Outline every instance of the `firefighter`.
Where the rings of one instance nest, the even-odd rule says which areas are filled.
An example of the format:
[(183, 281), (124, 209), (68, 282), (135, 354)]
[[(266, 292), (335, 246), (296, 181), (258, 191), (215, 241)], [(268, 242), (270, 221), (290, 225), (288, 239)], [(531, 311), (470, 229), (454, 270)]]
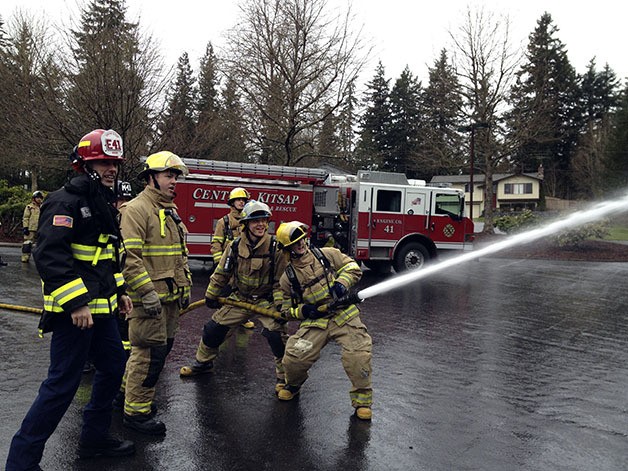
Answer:
[[(212, 238), (211, 251), (215, 268), (218, 264), (225, 249), (234, 239), (240, 236), (240, 222), (242, 210), (250, 198), (249, 192), (245, 188), (238, 187), (231, 190), (229, 194), (227, 203), (231, 208), (230, 212), (218, 220)], [(254, 323), (248, 319), (240, 325), (245, 328), (250, 329), (254, 328)]]
[(133, 198), (133, 192), (131, 184), (127, 181), (118, 181), (117, 185), (116, 198), (115, 206), (119, 209), (123, 204), (129, 201)]
[(37, 238), (37, 231), (41, 205), (44, 197), (42, 191), (35, 191), (32, 195), (32, 200), (25, 208), (23, 214), (22, 226), (23, 228), (23, 240), (21, 261), (25, 263), (29, 262), (33, 246)]
[[(132, 191), (130, 183), (125, 181), (117, 181), (116, 188), (116, 198), (114, 204), (117, 210), (125, 202), (130, 200), (132, 197)], [(122, 343), (127, 359), (128, 359), (130, 352), (130, 343), (128, 340), (128, 323), (124, 317), (117, 316), (116, 319)], [(114, 408), (122, 408), (124, 400), (123, 386), (121, 386), (122, 392), (120, 396), (120, 392), (114, 400)], [(83, 371), (84, 374), (92, 373), (95, 369), (93, 362), (89, 357), (84, 366)]]
[(168, 354), (172, 348), (178, 325), (180, 309), (188, 306), (191, 283), (191, 276), (187, 262), (187, 249), (185, 243), (185, 228), (179, 216), (174, 201), (176, 184), (179, 176), (188, 174), (188, 168), (178, 156), (167, 150), (150, 155), (138, 177), (146, 181), (146, 187), (138, 196), (121, 207), (121, 228), (127, 255), (124, 272), (124, 277), (130, 288), (129, 293), (134, 303), (134, 310), (127, 316), (131, 349), (125, 376), (125, 394), (123, 424), (127, 427), (148, 435), (163, 435), (166, 431), (166, 424), (155, 419), (153, 403), (156, 385)]
[[(250, 200), (243, 208), (241, 221), (242, 227), (242, 235), (234, 240), (224, 253), (215, 271), (212, 275), (205, 296), (206, 305), (211, 309), (217, 310), (209, 321), (205, 324), (194, 362), (189, 366), (183, 366), (180, 371), (181, 376), (186, 377), (211, 372), (220, 347), (230, 328), (238, 325), (245, 321), (251, 313), (245, 309), (228, 305), (221, 306), (217, 298), (224, 294), (224, 288), (230, 288), (229, 298), (235, 300), (254, 304), (268, 309), (281, 306), (283, 297), (279, 288), (278, 280), (283, 271), (286, 261), (276, 246), (276, 239), (268, 234), (268, 226), (272, 213), (266, 203)], [(259, 319), (263, 327), (262, 334), (267, 340), (275, 360), (276, 392), (285, 385), (282, 362), (287, 334), (286, 323), (267, 317), (263, 317)]]
[(296, 221), (281, 224), (277, 231), (278, 242), (289, 257), (289, 263), (279, 282), (285, 298), (283, 313), (289, 319), (303, 319), (296, 333), (288, 338), (283, 363), (287, 385), (278, 392), (278, 399), (286, 401), (292, 400), (299, 392), (308, 375), (308, 371), (319, 358), (322, 349), (331, 339), (338, 343), (342, 350), (341, 356), (344, 369), (352, 384), (350, 398), (357, 418), (370, 421), (372, 415), (371, 358), (372, 340), (359, 316), (359, 310), (355, 304), (320, 312), (317, 308), (343, 297), (362, 276), (361, 268), (353, 259), (332, 247), (308, 248), (307, 241), (308, 226)]
[(42, 206), (38, 229), (39, 239), (33, 254), (35, 263), (42, 280), (44, 310), (40, 323), (40, 333), (52, 332), (48, 376), (39, 389), (38, 395), (12, 441), (7, 460), (7, 471), (38, 469), (46, 442), (57, 426), (71, 403), (79, 386), (85, 361), (91, 354), (96, 368), (90, 399), (83, 411), (83, 423), (78, 448), (79, 456), (83, 458), (132, 455), (135, 450), (133, 442), (117, 440), (109, 435), (113, 400), (119, 387), (124, 370), (125, 358), (115, 319), (118, 312), (127, 313), (132, 309), (132, 302), (125, 292), (125, 286), (121, 271), (119, 253), (120, 233), (117, 221), (113, 190), (123, 157), (122, 139), (115, 131), (98, 129), (84, 136), (71, 156), (72, 166), (79, 174), (58, 190), (50, 194)]

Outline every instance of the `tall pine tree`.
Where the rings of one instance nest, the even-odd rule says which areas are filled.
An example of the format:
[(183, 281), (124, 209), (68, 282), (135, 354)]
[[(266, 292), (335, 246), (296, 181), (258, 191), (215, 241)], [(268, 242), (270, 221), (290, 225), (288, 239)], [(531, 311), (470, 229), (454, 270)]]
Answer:
[(195, 123), (194, 111), (196, 107), (196, 94), (195, 81), (187, 52), (183, 53), (178, 60), (176, 78), (168, 94), (167, 105), (160, 124), (159, 131), (161, 148), (172, 151), (183, 156), (188, 156), (194, 151)]
[(557, 37), (558, 30), (549, 13), (544, 13), (538, 21), (535, 30), (530, 34), (526, 57), (527, 61), (518, 72), (517, 83), (513, 86), (511, 98), (512, 112), (509, 117), (509, 123), (516, 140), (520, 143), (514, 157), (514, 163), (523, 171), (535, 171), (541, 163), (545, 170), (545, 186), (547, 194), (552, 196), (569, 197), (573, 191), (573, 183), (569, 173), (570, 165), (581, 124), (579, 118), (577, 77), (574, 69), (569, 62), (564, 44)]
[(424, 116), (423, 125), (420, 130), (421, 136), (419, 140), (421, 145), (417, 162), (419, 177), (428, 180), (434, 175), (457, 174), (469, 170), (462, 166), (468, 153), (465, 147), (468, 137), (462, 135), (456, 130), (463, 125), (464, 115), (462, 111), (463, 103), (459, 82), (456, 73), (449, 61), (447, 51), (443, 49), (432, 67), (428, 68), (429, 74), (429, 82), (422, 95), (422, 112)]
[(122, 135), (126, 160), (123, 172), (135, 176), (141, 165), (140, 157), (149, 154), (155, 142), (153, 133), (161, 116), (158, 103), (162, 101), (168, 81), (163, 72), (163, 63), (151, 37), (140, 34), (138, 23), (127, 20), (127, 9), (125, 0), (91, 0), (82, 7), (79, 28), (71, 32), (72, 50), (64, 64), (68, 73), (68, 86), (65, 101), (70, 116), (65, 122), (64, 134), (69, 143), (75, 143), (84, 134), (94, 128), (112, 128)]
[(373, 170), (381, 168), (383, 162), (387, 160), (390, 153), (389, 134), (391, 119), (389, 79), (385, 78), (385, 69), (380, 60), (373, 78), (367, 84), (364, 102), (365, 110), (362, 115), (359, 128), (359, 139), (356, 151), (357, 163), (360, 167)]
[(420, 176), (416, 164), (416, 158), (419, 147), (419, 141), (421, 121), (420, 99), (422, 90), (421, 85), (406, 65), (399, 78), (395, 81), (390, 94), (391, 121), (388, 133), (390, 150), (383, 163), (384, 170), (408, 174), (409, 177), (414, 178)]
[(607, 146), (611, 129), (611, 116), (619, 103), (618, 92), (618, 81), (614, 72), (607, 64), (601, 72), (596, 69), (595, 58), (589, 62), (586, 73), (580, 78), (581, 98), (580, 106), (583, 123), (575, 153), (571, 162), (571, 177), (576, 197), (589, 199), (603, 196), (606, 190), (605, 172), (605, 150)]

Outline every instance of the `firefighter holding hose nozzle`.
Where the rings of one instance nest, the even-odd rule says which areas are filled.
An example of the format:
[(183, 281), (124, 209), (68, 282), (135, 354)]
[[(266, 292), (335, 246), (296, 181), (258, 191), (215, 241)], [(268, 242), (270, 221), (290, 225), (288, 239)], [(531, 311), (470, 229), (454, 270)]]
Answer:
[(345, 298), (350, 288), (360, 280), (362, 273), (360, 267), (353, 259), (332, 247), (308, 248), (307, 241), (308, 226), (297, 221), (280, 224), (277, 233), (278, 241), (289, 258), (289, 263), (279, 283), (284, 294), (283, 314), (289, 319), (303, 319), (298, 330), (287, 341), (283, 362), (287, 385), (278, 392), (278, 399), (286, 401), (292, 400), (299, 392), (308, 375), (308, 371), (320, 356), (321, 350), (331, 339), (341, 345), (343, 367), (352, 384), (350, 398), (357, 417), (363, 420), (370, 420), (372, 416), (371, 356), (372, 340), (360, 318), (356, 304), (334, 303), (338, 299)]

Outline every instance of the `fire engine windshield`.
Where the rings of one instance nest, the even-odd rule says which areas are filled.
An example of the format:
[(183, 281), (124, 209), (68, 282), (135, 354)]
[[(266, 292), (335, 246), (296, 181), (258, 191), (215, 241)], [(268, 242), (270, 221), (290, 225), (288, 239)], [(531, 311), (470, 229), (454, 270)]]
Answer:
[(460, 196), (457, 194), (447, 194), (437, 193), (436, 196), (436, 200), (435, 213), (438, 214), (447, 215), (457, 220), (462, 218), (463, 205)]

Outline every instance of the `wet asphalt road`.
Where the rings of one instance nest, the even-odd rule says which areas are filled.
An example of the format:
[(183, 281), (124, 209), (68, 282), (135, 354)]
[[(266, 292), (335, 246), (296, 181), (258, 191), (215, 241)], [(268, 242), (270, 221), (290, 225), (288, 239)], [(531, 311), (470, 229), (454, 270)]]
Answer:
[[(119, 412), (114, 417), (112, 432), (136, 441), (138, 451), (134, 458), (81, 461), (74, 458), (83, 406), (89, 396), (90, 376), (86, 376), (76, 399), (47, 446), (42, 465), (45, 470), (541, 470), (628, 470), (628, 415), (625, 408), (628, 385), (628, 323), (626, 314), (628, 263), (557, 262), (483, 258), (434, 275), (402, 289), (364, 301), (361, 314), (373, 338), (374, 417), (371, 424), (352, 419), (347, 380), (341, 367), (339, 347), (328, 345), (296, 401), (282, 404), (275, 397), (271, 356), (257, 324), (255, 332), (238, 330), (227, 341), (212, 376), (182, 380), (177, 369), (193, 355), (209, 311), (201, 308), (182, 317), (181, 330), (158, 385), (159, 416), (169, 428), (165, 438), (147, 438), (122, 428)], [(4, 466), (8, 445), (46, 373), (49, 338), (38, 340), (35, 315), (0, 310), (1, 372), (0, 461)], [(11, 265), (0, 268), (0, 303), (40, 306), (38, 278), (33, 264), (22, 265), (16, 248), (0, 247), (0, 252)], [(201, 264), (195, 264), (193, 300), (202, 298), (208, 277)], [(367, 270), (359, 287), (367, 287), (385, 279)]]

